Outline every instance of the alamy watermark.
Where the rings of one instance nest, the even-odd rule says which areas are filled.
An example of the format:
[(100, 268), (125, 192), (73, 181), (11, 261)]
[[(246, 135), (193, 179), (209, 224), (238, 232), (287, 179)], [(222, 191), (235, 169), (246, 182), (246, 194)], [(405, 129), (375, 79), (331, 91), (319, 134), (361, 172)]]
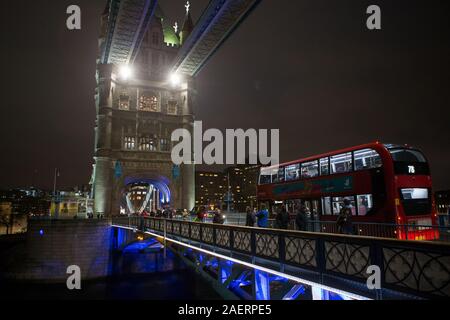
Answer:
[(81, 269), (78, 265), (72, 265), (67, 268), (67, 269), (66, 273), (70, 275), (67, 279), (66, 284), (67, 288), (70, 290), (81, 290)]
[(379, 266), (373, 265), (369, 266), (366, 272), (369, 276), (366, 283), (369, 290), (380, 290), (381, 288), (381, 269)]
[(81, 30), (81, 10), (79, 6), (77, 5), (71, 5), (67, 7), (66, 12), (69, 16), (66, 21), (66, 26), (68, 30)]
[(203, 133), (203, 125), (201, 121), (194, 122), (193, 134), (187, 129), (177, 129), (172, 133), (171, 140), (175, 144), (172, 150), (172, 160), (175, 165), (188, 164), (205, 165), (223, 165), (248, 164), (255, 165), (260, 164), (265, 165), (279, 165), (279, 129), (274, 129), (270, 130), (264, 129), (259, 130), (253, 129), (249, 129), (245, 131), (242, 129), (227, 129), (224, 136), (223, 132), (217, 129), (209, 129)]

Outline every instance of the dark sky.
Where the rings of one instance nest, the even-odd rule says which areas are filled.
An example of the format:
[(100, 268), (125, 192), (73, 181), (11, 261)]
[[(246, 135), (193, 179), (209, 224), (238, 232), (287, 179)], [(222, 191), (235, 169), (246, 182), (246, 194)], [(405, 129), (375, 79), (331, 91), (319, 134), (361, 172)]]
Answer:
[[(225, 128), (264, 128), (281, 130), (281, 160), (286, 161), (376, 140), (414, 145), (423, 150), (430, 160), (436, 189), (450, 188), (450, 61), (450, 32), (447, 1), (389, 0), (385, 1), (345, 0), (263, 0), (259, 6), (209, 62), (198, 77), (199, 94), (196, 115), (206, 127)], [(0, 113), (0, 188), (34, 184), (48, 189), (52, 184), (54, 167), (61, 168), (59, 184), (63, 186), (86, 184), (89, 180), (93, 161), (95, 110), (94, 102), (95, 66), (100, 15), (104, 8), (105, 0), (37, 0), (31, 1), (5, 0), (0, 2), (2, 37), (2, 89)], [(382, 31), (372, 32), (365, 29), (366, 9), (369, 4), (378, 4), (382, 10)], [(65, 28), (66, 6), (76, 4), (82, 8), (82, 30), (73, 32)], [(159, 0), (171, 21), (182, 21), (184, 0)], [(194, 19), (198, 18), (208, 0), (191, 0)]]

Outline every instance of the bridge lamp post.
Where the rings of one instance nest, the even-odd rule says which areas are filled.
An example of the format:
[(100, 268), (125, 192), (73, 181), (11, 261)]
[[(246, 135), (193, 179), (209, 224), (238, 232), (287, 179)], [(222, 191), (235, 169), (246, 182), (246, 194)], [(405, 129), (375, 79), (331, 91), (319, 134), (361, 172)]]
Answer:
[(128, 65), (121, 65), (119, 69), (119, 74), (120, 78), (126, 81), (130, 79), (133, 75), (133, 69)]
[(176, 87), (180, 85), (182, 80), (180, 75), (176, 73), (172, 73), (169, 78), (170, 82), (174, 88), (175, 87)]

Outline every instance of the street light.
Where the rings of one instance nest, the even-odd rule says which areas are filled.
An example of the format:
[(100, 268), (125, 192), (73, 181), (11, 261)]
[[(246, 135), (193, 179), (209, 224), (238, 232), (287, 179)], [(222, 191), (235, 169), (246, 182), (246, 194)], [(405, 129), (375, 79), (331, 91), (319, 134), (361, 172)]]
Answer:
[(176, 73), (172, 73), (170, 76), (170, 81), (173, 86), (178, 86), (181, 82), (181, 77), (180, 75)]
[(131, 76), (132, 78), (133, 72), (132, 68), (128, 65), (122, 65), (119, 70), (119, 73), (120, 77), (124, 80), (128, 80)]

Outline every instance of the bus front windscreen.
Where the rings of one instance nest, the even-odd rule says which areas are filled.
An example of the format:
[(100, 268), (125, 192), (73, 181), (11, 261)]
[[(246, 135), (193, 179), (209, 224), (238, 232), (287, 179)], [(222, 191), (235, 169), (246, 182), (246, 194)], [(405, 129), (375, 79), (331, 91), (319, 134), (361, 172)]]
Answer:
[(389, 150), (391, 154), (394, 164), (395, 173), (399, 175), (429, 175), (430, 173), (428, 163), (424, 155), (420, 151), (416, 150), (401, 148), (394, 149)]
[(401, 189), (402, 202), (405, 214), (408, 216), (427, 215), (431, 212), (431, 201), (430, 196), (429, 189), (423, 188), (409, 188), (407, 189)]

